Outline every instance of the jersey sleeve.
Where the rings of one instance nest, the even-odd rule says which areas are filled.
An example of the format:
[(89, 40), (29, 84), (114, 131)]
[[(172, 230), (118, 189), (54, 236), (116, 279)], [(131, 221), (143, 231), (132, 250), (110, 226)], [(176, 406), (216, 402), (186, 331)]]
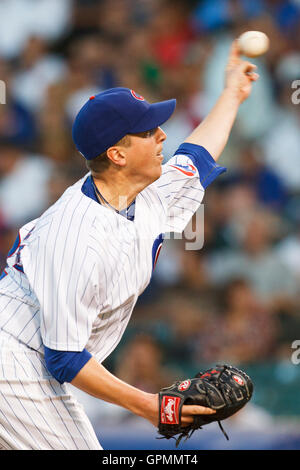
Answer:
[(218, 176), (227, 170), (226, 168), (218, 165), (207, 150), (203, 147), (198, 145), (187, 143), (183, 143), (177, 150), (174, 155), (163, 167), (162, 175), (155, 184), (158, 191), (161, 197), (166, 204), (168, 213), (167, 217), (166, 232), (182, 232), (193, 215), (198, 209), (202, 201), (205, 190), (210, 183)]
[(70, 219), (68, 214), (63, 214), (60, 220), (39, 232), (37, 227), (38, 234), (33, 233), (32, 240), (28, 246), (28, 250), (24, 249), (23, 262), (25, 273), (29, 279), (31, 287), (39, 303), (40, 326), (43, 344), (48, 348), (63, 351), (81, 351), (85, 348), (91, 333), (93, 323), (99, 312), (99, 262), (97, 254), (89, 241), (88, 230), (85, 230), (85, 222), (84, 217)]

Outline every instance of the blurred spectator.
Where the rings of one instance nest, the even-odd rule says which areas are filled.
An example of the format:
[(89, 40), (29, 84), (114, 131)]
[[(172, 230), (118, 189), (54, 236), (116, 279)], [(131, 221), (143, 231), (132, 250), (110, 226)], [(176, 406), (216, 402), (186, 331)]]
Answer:
[(22, 104), (32, 111), (38, 111), (44, 103), (45, 98), (45, 94), (49, 85), (56, 82), (62, 78), (66, 72), (66, 66), (62, 58), (48, 52), (46, 42), (43, 38), (35, 36), (30, 36), (24, 46), (18, 65), (18, 69), (14, 75), (12, 86), (12, 93)]
[(25, 107), (16, 100), (8, 98), (6, 105), (0, 107), (0, 139), (6, 140), (25, 147), (34, 145), (35, 141), (33, 140), (37, 137), (36, 132), (36, 127), (33, 116)]
[[(192, 64), (181, 65), (174, 70), (164, 71), (161, 81), (161, 95), (163, 99), (169, 99), (176, 96), (177, 101), (175, 113), (170, 120), (165, 123), (162, 127), (167, 136), (167, 140), (164, 143), (164, 153), (165, 161), (169, 160), (173, 155), (179, 146), (199, 123), (205, 118), (206, 98), (204, 93), (199, 84), (199, 78), (201, 74), (201, 67), (197, 61)], [(203, 51), (198, 50), (200, 59), (205, 57)]]
[[(50, 177), (47, 182), (48, 206), (54, 204), (61, 196), (67, 188), (78, 181), (82, 177), (85, 169), (78, 166), (73, 163), (68, 162), (63, 162), (59, 165), (53, 166)], [(87, 173), (87, 170), (84, 172)]]
[(262, 146), (266, 163), (273, 169), (283, 181), (287, 188), (292, 192), (298, 192), (300, 188), (299, 150), (300, 144), (300, 135), (299, 131), (300, 121), (300, 107), (293, 103), (292, 98), (293, 89), (291, 87), (293, 81), (300, 77), (300, 57), (298, 53), (298, 56), (287, 56), (280, 61), (276, 69), (277, 83), (277, 98), (280, 106), (277, 111), (273, 125), (265, 136), (262, 142)]
[(236, 277), (241, 276), (249, 281), (255, 292), (262, 299), (268, 303), (275, 303), (280, 300), (287, 299), (292, 300), (297, 293), (298, 287), (295, 279), (290, 269), (282, 263), (273, 245), (274, 241), (278, 235), (277, 221), (273, 214), (265, 210), (258, 210), (253, 213), (247, 214), (235, 221), (232, 227), (233, 231), (232, 236), (236, 241), (236, 248), (228, 249), (211, 256), (208, 263), (208, 266), (212, 280), (219, 285)]
[(49, 200), (48, 195), (47, 184), (51, 176), (52, 166), (50, 161), (40, 155), (31, 154), (24, 152), (21, 148), (9, 143), (0, 143), (0, 210), (6, 225), (18, 227), (40, 215), (42, 211), (48, 207)]
[(283, 265), (285, 265), (293, 274), (297, 280), (300, 286), (300, 226), (299, 221), (295, 230), (277, 244), (276, 251)]
[(70, 160), (75, 149), (71, 137), (71, 127), (76, 114), (87, 99), (101, 90), (97, 84), (99, 70), (102, 63), (104, 53), (100, 45), (99, 38), (94, 35), (79, 39), (71, 43), (67, 49), (67, 58), (65, 61), (65, 72), (52, 83), (48, 83), (46, 90), (45, 88), (44, 98), (37, 113), (39, 118), (40, 142), (41, 151), (50, 158), (58, 162), (66, 161)]
[(207, 33), (216, 33), (220, 30), (232, 27), (234, 23), (247, 19), (257, 18), (259, 16), (264, 12), (263, 0), (242, 0), (238, 1), (234, 0), (205, 0), (203, 1), (199, 0), (192, 14), (192, 22), (196, 30), (200, 32), (203, 31)]
[(51, 42), (56, 40), (65, 33), (69, 25), (71, 12), (72, 0), (4, 0), (0, 2), (0, 54), (6, 58), (13, 59), (22, 53), (24, 45), (27, 41), (28, 37), (35, 35), (42, 37), (46, 40)]
[(89, 97), (101, 91), (98, 81), (98, 75), (104, 55), (107, 51), (102, 47), (101, 49), (99, 39), (95, 36), (83, 37), (73, 41), (69, 46), (67, 54), (67, 62), (68, 70), (66, 75), (62, 81), (64, 88), (65, 95), (64, 100), (65, 113), (69, 123), (71, 124), (82, 105), (87, 101)]
[(237, 184), (244, 185), (251, 187), (254, 191), (257, 203), (275, 210), (280, 210), (287, 201), (287, 191), (280, 177), (269, 167), (264, 163), (262, 153), (258, 146), (253, 143), (245, 141), (240, 148), (241, 154), (236, 167), (228, 176), (226, 182), (229, 186), (233, 186)]
[(0, 139), (10, 141), (23, 146), (34, 146), (37, 135), (37, 125), (34, 113), (16, 97), (12, 88), (12, 84), (14, 73), (12, 65), (0, 58), (0, 76), (5, 85), (5, 104), (0, 104)]
[(234, 184), (226, 185), (226, 179), (224, 178), (223, 182), (220, 181), (218, 186), (209, 188), (204, 200), (205, 217), (204, 219), (205, 237), (203, 250), (205, 254), (210, 255), (216, 254), (221, 250), (236, 248), (236, 232), (235, 234), (236, 225), (247, 213), (252, 213), (258, 209), (257, 197), (253, 187), (238, 182)]
[(98, 16), (98, 26), (100, 30), (103, 34), (115, 39), (120, 40), (125, 40), (128, 33), (129, 32), (133, 22), (132, 13), (136, 4), (130, 0), (102, 0), (100, 8), (100, 12)]
[(220, 300), (220, 313), (215, 317), (213, 321), (209, 321), (199, 333), (197, 359), (212, 362), (223, 362), (233, 364), (251, 363), (257, 361), (261, 361), (272, 358), (276, 347), (276, 341), (278, 333), (277, 320), (270, 310), (267, 309), (259, 299), (248, 282), (241, 278), (236, 278), (225, 285)]
[(183, 287), (181, 290), (173, 289), (169, 291), (168, 296), (161, 302), (164, 306), (164, 318), (167, 323), (169, 331), (169, 336), (166, 344), (169, 363), (175, 368), (180, 368), (185, 375), (192, 374), (195, 363), (206, 362), (206, 357), (198, 357), (195, 362), (194, 350), (197, 350), (199, 342), (199, 334), (206, 329), (207, 325), (211, 323), (217, 312), (217, 305), (215, 299), (215, 294), (209, 292), (200, 294), (193, 293)]
[(72, 17), (72, 33), (79, 35), (96, 30), (98, 25), (99, 6), (103, 2), (100, 0), (73, 0)]
[(154, 56), (157, 60), (159, 64), (166, 68), (179, 66), (184, 63), (188, 47), (195, 37), (189, 21), (189, 7), (188, 2), (184, 2), (176, 0), (164, 0), (157, 4), (151, 23), (151, 35), (150, 44), (154, 53)]
[(115, 367), (115, 375), (122, 380), (149, 393), (157, 393), (161, 388), (169, 385), (176, 378), (171, 375), (169, 370), (164, 368), (162, 361), (163, 360), (162, 351), (160, 347), (153, 337), (145, 334), (139, 334), (127, 342), (119, 356), (119, 360)]
[[(68, 96), (66, 92), (67, 87), (65, 83), (61, 82), (48, 87), (45, 97), (45, 102), (37, 115), (39, 120), (39, 146), (41, 153), (58, 164), (62, 162), (67, 162), (71, 160), (75, 149), (71, 137), (71, 127), (66, 115), (66, 101)], [(75, 160), (73, 158), (73, 164), (75, 164)]]
[(297, 33), (300, 22), (300, 6), (298, 0), (266, 0), (266, 3), (273, 15), (281, 31), (293, 38), (294, 33)]

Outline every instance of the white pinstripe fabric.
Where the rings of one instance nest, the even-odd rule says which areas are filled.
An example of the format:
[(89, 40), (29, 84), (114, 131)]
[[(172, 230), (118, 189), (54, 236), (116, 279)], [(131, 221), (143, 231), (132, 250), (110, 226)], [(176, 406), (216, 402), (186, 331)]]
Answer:
[(174, 155), (163, 167), (163, 173), (161, 178), (156, 181), (153, 185), (157, 190), (163, 201), (167, 206), (167, 215), (164, 232), (176, 232), (181, 233), (185, 228), (192, 216), (197, 210), (204, 196), (204, 189), (200, 182), (198, 170), (196, 170), (193, 176), (186, 176), (171, 165), (181, 165), (185, 166), (193, 162), (188, 157), (183, 155)]
[(0, 444), (7, 449), (30, 450), (75, 450), (102, 449), (92, 427), (81, 406), (72, 395), (66, 385), (61, 385), (51, 377), (45, 366), (43, 355), (23, 345), (10, 335), (0, 332)]
[[(164, 166), (161, 178), (137, 195), (134, 221), (130, 221), (86, 196), (81, 190), (84, 178), (68, 189), (57, 202), (38, 219), (20, 229), (21, 247), (8, 260), (7, 274), (0, 282), (0, 327), (3, 332), (0, 341), (6, 342), (0, 356), (0, 443), (11, 448), (83, 448), (96, 445), (95, 438), (80, 409), (76, 406), (64, 387), (50, 377), (43, 362), (44, 345), (50, 348), (69, 351), (80, 351), (85, 347), (100, 363), (114, 350), (123, 335), (138, 297), (148, 285), (152, 274), (152, 246), (158, 235), (171, 231), (182, 231), (202, 201), (204, 190), (199, 181), (198, 172), (190, 178), (169, 166), (175, 163), (186, 164), (190, 160), (185, 156), (176, 156)], [(15, 338), (13, 348), (7, 347), (8, 336), (3, 340), (3, 333)], [(86, 429), (89, 443), (83, 438), (81, 426)], [(24, 274), (14, 267), (17, 263), (23, 268)], [(80, 430), (76, 429), (77, 418), (80, 423)]]

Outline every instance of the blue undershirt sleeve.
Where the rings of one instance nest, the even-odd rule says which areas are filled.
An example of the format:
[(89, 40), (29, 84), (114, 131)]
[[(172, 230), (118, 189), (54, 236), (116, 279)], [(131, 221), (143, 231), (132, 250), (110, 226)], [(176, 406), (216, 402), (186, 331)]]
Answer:
[(225, 167), (218, 165), (209, 152), (203, 147), (199, 145), (195, 144), (187, 143), (182, 143), (176, 151), (174, 155), (186, 155), (191, 159), (198, 170), (200, 181), (204, 189), (219, 175), (227, 170)]
[(61, 384), (65, 382), (71, 382), (78, 373), (82, 368), (88, 361), (92, 356), (86, 349), (80, 352), (52, 350), (44, 345), (46, 366), (53, 377)]

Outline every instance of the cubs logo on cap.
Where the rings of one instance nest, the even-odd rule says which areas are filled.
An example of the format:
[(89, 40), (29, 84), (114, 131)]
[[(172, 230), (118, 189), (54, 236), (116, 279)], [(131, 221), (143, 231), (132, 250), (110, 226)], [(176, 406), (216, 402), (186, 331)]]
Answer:
[(143, 101), (145, 100), (145, 98), (137, 93), (133, 90), (130, 90), (133, 97), (138, 100)]

